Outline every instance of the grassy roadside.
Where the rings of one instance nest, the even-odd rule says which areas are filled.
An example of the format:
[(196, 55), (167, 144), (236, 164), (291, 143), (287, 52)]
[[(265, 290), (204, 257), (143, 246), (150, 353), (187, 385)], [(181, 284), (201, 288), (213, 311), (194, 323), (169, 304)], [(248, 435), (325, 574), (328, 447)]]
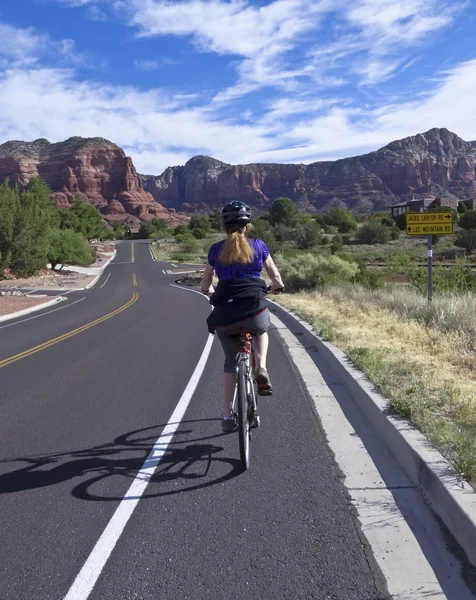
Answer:
[(476, 333), (472, 327), (476, 313), (476, 297), (441, 296), (430, 306), (417, 294), (408, 290), (387, 290), (369, 291), (356, 286), (336, 286), (323, 291), (280, 296), (279, 302), (309, 322), (323, 337), (343, 350), (389, 400), (392, 408), (401, 415), (410, 419), (452, 463), (455, 469), (474, 485), (476, 480)]
[(204, 240), (195, 240), (188, 250), (184, 248), (184, 244), (177, 242), (174, 238), (165, 240), (151, 241), (151, 247), (156, 258), (161, 261), (166, 262), (186, 263), (192, 265), (203, 266), (206, 262), (210, 246), (224, 237), (220, 234), (208, 235)]

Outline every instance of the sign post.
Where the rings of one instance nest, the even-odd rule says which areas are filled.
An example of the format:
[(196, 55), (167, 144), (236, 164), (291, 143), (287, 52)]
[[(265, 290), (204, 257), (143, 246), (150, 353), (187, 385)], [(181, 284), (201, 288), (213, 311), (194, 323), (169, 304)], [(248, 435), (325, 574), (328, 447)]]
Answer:
[(449, 235), (453, 233), (454, 224), (453, 223), (453, 213), (449, 211), (448, 212), (418, 213), (405, 213), (406, 229), (406, 234), (410, 236), (427, 236), (427, 256), (428, 278), (428, 301), (432, 301), (433, 290), (432, 279), (432, 265), (433, 261), (432, 240), (432, 235)]
[(433, 255), (432, 246), (432, 235), (427, 235), (427, 260), (428, 278), (427, 276), (428, 282), (428, 301), (431, 302), (433, 293), (432, 278), (432, 259)]

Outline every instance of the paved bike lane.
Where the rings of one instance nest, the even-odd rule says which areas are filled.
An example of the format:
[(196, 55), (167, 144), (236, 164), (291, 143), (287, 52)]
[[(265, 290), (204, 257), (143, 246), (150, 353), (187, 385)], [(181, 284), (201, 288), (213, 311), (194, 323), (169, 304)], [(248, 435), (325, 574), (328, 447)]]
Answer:
[[(342, 483), (340, 470), (335, 463), (301, 380), (274, 332), (270, 354), (270, 370), (276, 390), (273, 398), (261, 399), (262, 428), (252, 439), (252, 465), (249, 471), (242, 473), (237, 435), (222, 435), (219, 418), (222, 350), (215, 342), (207, 367), (182, 424), (106, 566), (91, 596), (92, 600), (111, 600), (119, 598), (164, 599), (274, 598), (278, 599), (312, 598), (340, 600), (387, 600), (385, 580), (361, 531), (356, 512)], [(153, 435), (154, 431), (146, 431), (143, 436)]]

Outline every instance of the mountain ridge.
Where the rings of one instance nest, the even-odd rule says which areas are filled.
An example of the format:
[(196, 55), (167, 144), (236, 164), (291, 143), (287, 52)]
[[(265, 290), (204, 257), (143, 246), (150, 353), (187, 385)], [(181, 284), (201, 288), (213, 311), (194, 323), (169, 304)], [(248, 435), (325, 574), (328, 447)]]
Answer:
[(433, 128), (428, 131), (394, 141), (373, 152), (332, 161), (318, 161), (308, 164), (253, 163), (232, 165), (210, 157), (194, 156), (183, 166), (169, 167), (159, 176), (141, 175), (144, 188), (165, 206), (187, 211), (201, 211), (233, 199), (247, 200), (250, 204), (260, 208), (282, 195), (288, 196), (307, 211), (325, 210), (333, 206), (348, 206), (357, 211), (381, 210), (411, 194), (426, 194), (433, 192), (468, 198), (476, 195), (476, 142), (467, 142), (446, 128)]
[(101, 137), (87, 138), (76, 136), (61, 142), (52, 143), (43, 138), (28, 142), (13, 140), (0, 145), (0, 182), (8, 178), (11, 184), (24, 187), (32, 177), (41, 176), (50, 186), (58, 206), (68, 206), (77, 195), (98, 207), (107, 221), (124, 220), (135, 223), (157, 217), (167, 219), (172, 225), (187, 220), (181, 213), (205, 212), (231, 200), (243, 200), (259, 210), (265, 210), (277, 197), (288, 196), (307, 212), (325, 211), (334, 206), (348, 207), (358, 213), (387, 209), (389, 205), (415, 194), (451, 195), (464, 199), (476, 197), (476, 142), (467, 142), (446, 128), (433, 128), (426, 132), (393, 141), (379, 149), (362, 155), (330, 161), (318, 161), (308, 164), (253, 163), (234, 165), (203, 155), (194, 156), (183, 165), (168, 167), (159, 176), (138, 174), (132, 160), (117, 144)]

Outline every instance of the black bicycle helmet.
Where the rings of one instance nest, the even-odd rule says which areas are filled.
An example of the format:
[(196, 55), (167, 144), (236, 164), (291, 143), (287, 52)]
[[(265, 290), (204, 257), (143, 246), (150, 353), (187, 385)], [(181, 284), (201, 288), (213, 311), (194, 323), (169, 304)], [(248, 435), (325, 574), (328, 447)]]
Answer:
[(251, 216), (252, 216), (250, 207), (246, 204), (239, 201), (233, 201), (226, 204), (221, 211), (221, 216), (225, 226), (242, 225), (246, 225), (251, 222)]

